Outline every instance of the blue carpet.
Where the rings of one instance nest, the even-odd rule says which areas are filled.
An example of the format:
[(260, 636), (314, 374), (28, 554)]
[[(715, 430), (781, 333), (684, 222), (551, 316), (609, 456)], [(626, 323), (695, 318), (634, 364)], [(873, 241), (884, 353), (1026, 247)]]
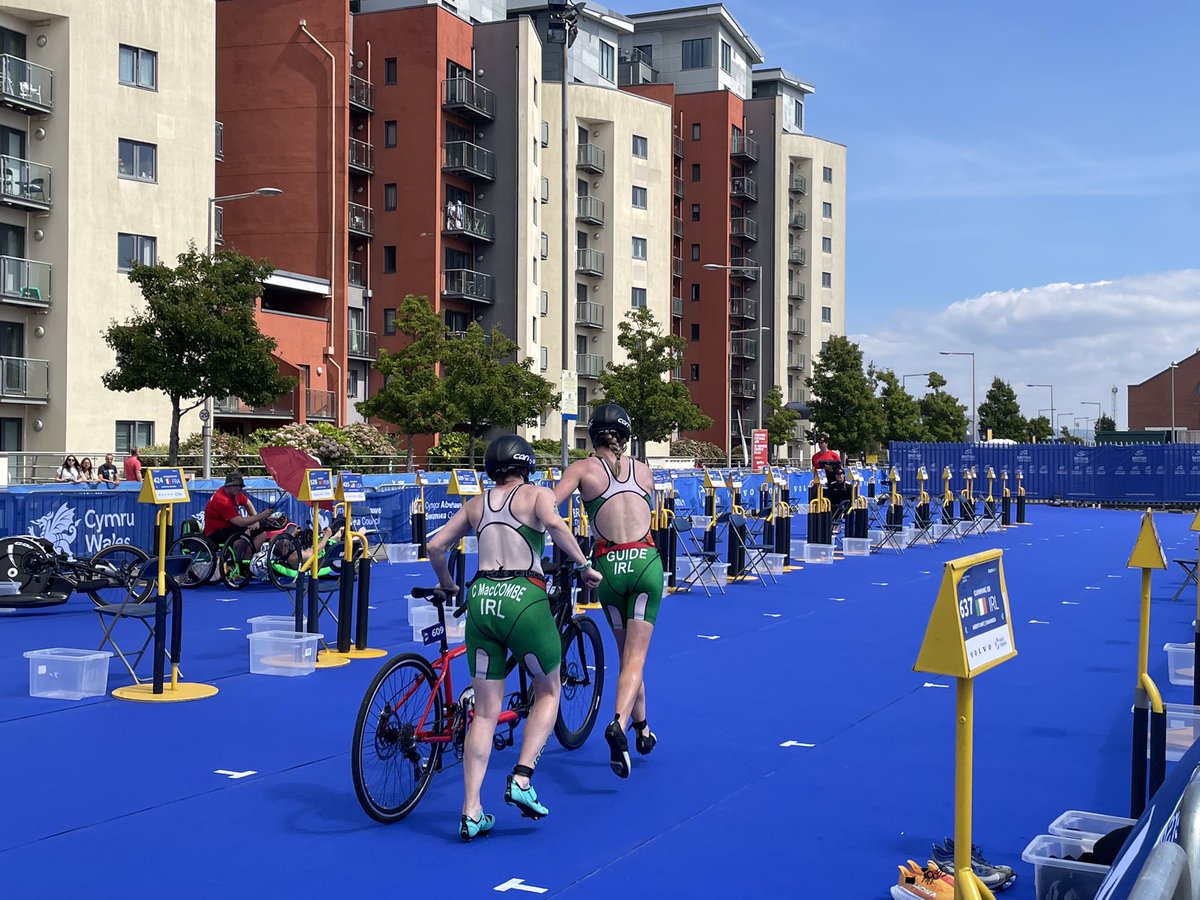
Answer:
[[(632, 889), (647, 897), (727, 898), (814, 895), (884, 899), (903, 859), (920, 859), (952, 829), (954, 690), (923, 685), (950, 681), (911, 672), (946, 558), (1003, 546), (1018, 657), (978, 679), (974, 835), (993, 859), (1013, 864), (1021, 876), (1005, 897), (1033, 898), (1032, 869), (1018, 859), (1025, 844), (1066, 808), (1127, 813), (1129, 733), (1138, 619), (1138, 573), (1124, 568), (1139, 526), (1136, 512), (1031, 508), (1034, 526), (958, 543), (811, 566), (782, 577), (779, 585), (738, 584), (723, 597), (692, 593), (666, 597), (647, 666), (651, 722), (661, 741), (652, 757), (636, 757), (628, 782), (611, 776), (600, 730), (575, 754), (551, 744), (538, 768), (537, 788), (553, 814), (535, 824), (500, 802), (513, 751), (494, 754), (483, 796), (498, 820), (494, 834), (463, 847), (456, 836), (462, 772), (456, 765), (437, 777), (419, 808), (401, 824), (378, 827), (359, 810), (350, 780), (348, 752), (354, 715), (377, 660), (290, 679), (248, 675), (247, 618), (290, 611), (287, 598), (267, 586), (190, 591), (185, 608), (184, 676), (219, 686), (218, 697), (190, 704), (143, 705), (98, 698), (72, 703), (28, 697), (26, 650), (54, 646), (95, 647), (101, 631), (86, 597), (40, 612), (0, 614), (0, 742), (7, 761), (0, 843), (1, 896), (117, 898), (164, 892), (177, 897), (324, 897), (332, 891), (449, 891), (460, 896), (489, 896), (510, 878), (549, 889), (543, 896), (604, 897)], [(1183, 574), (1174, 566), (1154, 579), (1150, 669), (1168, 701), (1189, 702), (1191, 689), (1168, 684), (1163, 642), (1191, 640), (1196, 595), (1169, 602)], [(413, 651), (402, 595), (411, 584), (432, 582), (427, 566), (375, 566), (371, 645)], [(1158, 515), (1167, 558), (1196, 556), (1189, 516)], [(602, 719), (609, 717), (615, 684), (612, 639), (603, 625), (610, 666)], [(257, 774), (235, 780), (214, 773), (219, 769)], [(109, 688), (128, 682), (118, 662)]]

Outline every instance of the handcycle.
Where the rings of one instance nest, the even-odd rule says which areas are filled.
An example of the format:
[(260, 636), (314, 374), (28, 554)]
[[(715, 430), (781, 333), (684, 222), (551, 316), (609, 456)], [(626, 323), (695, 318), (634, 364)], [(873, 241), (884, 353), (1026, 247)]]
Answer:
[[(186, 531), (173, 541), (168, 551), (169, 556), (186, 557), (192, 561), (176, 581), (182, 587), (193, 587), (206, 584), (217, 574), (225, 586), (232, 590), (237, 590), (246, 586), (254, 575), (251, 564), (256, 552), (254, 541), (255, 532), (248, 528), (236, 532), (218, 545), (209, 537), (196, 531)], [(185, 529), (194, 522), (190, 521), (184, 525)], [(287, 521), (285, 516), (280, 524)]]
[(132, 598), (137, 603), (148, 598), (154, 589), (154, 579), (145, 567), (151, 556), (135, 545), (114, 544), (104, 548), (88, 559), (75, 559), (56, 550), (51, 542), (41, 538), (17, 535), (0, 539), (0, 574), (7, 580), (18, 584), (18, 595), (0, 601), (7, 608), (31, 608), (64, 604), (73, 591), (82, 591), (99, 607)]
[[(400, 821), (416, 807), (428, 788), (434, 774), (442, 769), (446, 747), (461, 761), (466, 733), (473, 716), (473, 689), (468, 687), (456, 697), (449, 663), (465, 654), (465, 644), (450, 649), (446, 633), (446, 603), (451, 597), (440, 588), (412, 588), (413, 598), (427, 598), (438, 610), (438, 622), (425, 630), (426, 643), (439, 642), (440, 652), (432, 662), (417, 653), (401, 653), (386, 661), (370, 684), (360, 706), (354, 727), (351, 760), (353, 781), (360, 805), (372, 819), (385, 824)], [(603, 645), (599, 629), (588, 615), (575, 613), (571, 587), (575, 576), (568, 563), (546, 568), (548, 597), (562, 643), (561, 698), (553, 733), (564, 748), (571, 751), (583, 745), (595, 724), (603, 691), (604, 671)], [(507, 696), (506, 707), (499, 717), (492, 747), (497, 750), (513, 746), (515, 729), (532, 707), (533, 697), (527, 673), (520, 668), (518, 689)], [(452, 614), (458, 618), (466, 611), (466, 592)], [(518, 663), (510, 655), (505, 668), (506, 677)]]

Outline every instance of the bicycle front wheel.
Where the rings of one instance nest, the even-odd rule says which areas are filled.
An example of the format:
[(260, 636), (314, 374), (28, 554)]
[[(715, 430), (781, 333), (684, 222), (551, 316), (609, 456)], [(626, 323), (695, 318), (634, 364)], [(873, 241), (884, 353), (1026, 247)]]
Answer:
[(602, 639), (598, 628), (593, 620), (585, 614), (578, 614), (566, 623), (562, 633), (561, 694), (559, 708), (554, 730), (555, 736), (565, 749), (572, 750), (579, 748), (587, 739), (596, 721), (602, 697), (604, 678), (604, 655)]
[(252, 539), (244, 534), (235, 534), (221, 549), (219, 559), (221, 579), (228, 588), (235, 590), (245, 587), (252, 578), (251, 561), (255, 548)]
[(120, 604), (130, 597), (139, 603), (149, 598), (156, 588), (156, 567), (147, 565), (150, 556), (138, 546), (124, 544), (113, 544), (99, 551), (89, 560), (89, 565), (112, 582), (110, 586), (88, 590), (87, 594), (98, 606)]
[(217, 561), (213, 546), (208, 540), (194, 534), (180, 537), (172, 545), (168, 552), (168, 556), (186, 556), (189, 560), (188, 569), (175, 578), (177, 582), (184, 589), (207, 584), (216, 570)]
[(284, 532), (272, 538), (268, 546), (267, 557), (267, 571), (269, 579), (274, 586), (286, 593), (290, 593), (294, 590), (300, 566), (302, 565), (304, 548), (297, 536)]
[(362, 701), (355, 723), (351, 753), (352, 773), (356, 794), (363, 809), (374, 820), (386, 824), (399, 821), (415, 808), (427, 789), (434, 772), (438, 770), (444, 743), (432, 743), (427, 738), (448, 736), (443, 705), (434, 671), (426, 658), (407, 652), (388, 660), (373, 679)]

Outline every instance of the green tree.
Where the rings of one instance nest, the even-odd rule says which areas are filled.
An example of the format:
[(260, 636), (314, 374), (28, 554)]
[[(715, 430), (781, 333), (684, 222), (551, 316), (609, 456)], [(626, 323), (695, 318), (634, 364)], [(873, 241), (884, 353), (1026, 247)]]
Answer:
[(928, 380), (929, 391), (920, 399), (919, 404), (927, 439), (936, 442), (960, 442), (966, 439), (968, 428), (967, 408), (954, 397), (943, 390), (947, 382), (943, 376), (934, 371), (929, 373)]
[(774, 457), (776, 448), (792, 439), (802, 418), (799, 412), (787, 408), (784, 401), (782, 389), (779, 385), (774, 385), (766, 394), (763, 399), (765, 421), (764, 425), (768, 433), (768, 449), (769, 459)]
[(995, 377), (985, 397), (978, 409), (979, 433), (984, 435), (990, 427), (993, 437), (1016, 440), (1023, 440), (1028, 430), (1028, 422), (1021, 413), (1015, 392), (1009, 383)]
[(1053, 430), (1049, 420), (1046, 416), (1038, 416), (1028, 421), (1027, 440), (1046, 441), (1053, 437)]
[(413, 468), (414, 441), (415, 435), (431, 435), (447, 429), (451, 425), (446, 416), (447, 400), (445, 383), (438, 375), (436, 368), (443, 358), (446, 345), (444, 324), (426, 297), (409, 295), (402, 302), (396, 321), (396, 329), (409, 339), (409, 343), (394, 354), (382, 349), (373, 367), (384, 376), (384, 385), (378, 392), (356, 405), (359, 413), (393, 423), (405, 435), (407, 446), (406, 463), (408, 472)]
[(1095, 424), (1095, 432), (1098, 434), (1102, 432), (1114, 432), (1117, 430), (1115, 421), (1107, 414), (1101, 413)]
[(558, 393), (557, 388), (532, 370), (533, 358), (517, 359), (518, 346), (496, 326), (488, 335), (477, 322), (471, 322), (462, 338), (448, 343), (443, 358), (443, 378), (447, 401), (446, 414), (468, 437), (467, 453), (470, 463), (474, 466), (476, 441), (492, 428), (508, 430), (535, 423), (546, 409), (557, 405)]
[(121, 323), (112, 320), (102, 337), (116, 355), (116, 366), (101, 377), (105, 388), (122, 393), (152, 388), (166, 393), (172, 405), (167, 463), (174, 465), (178, 459), (180, 416), (202, 404), (207, 397), (236, 397), (250, 406), (262, 405), (295, 388), (295, 379), (279, 375), (277, 360), (271, 355), (277, 343), (260, 332), (255, 317), (255, 301), (274, 268), (264, 261), (258, 263), (231, 249), (211, 256), (192, 245), (177, 257), (178, 266), (134, 264), (127, 277), (140, 288), (146, 306)]
[(816, 430), (830, 434), (831, 447), (853, 454), (864, 453), (873, 448), (881, 438), (885, 425), (883, 410), (875, 394), (874, 379), (864, 371), (861, 348), (843, 336), (833, 336), (813, 362), (813, 373), (806, 381), (812, 397), (809, 404), (811, 420)]
[(1059, 438), (1062, 443), (1075, 444), (1083, 444), (1083, 439), (1071, 434), (1069, 430), (1066, 426), (1061, 426)]
[(901, 381), (890, 368), (878, 369), (871, 365), (869, 373), (879, 387), (879, 400), (884, 422), (881, 439), (884, 444), (893, 441), (924, 441), (924, 431), (919, 403), (904, 388)]
[(619, 325), (617, 343), (627, 353), (628, 361), (620, 365), (609, 364), (599, 377), (605, 399), (593, 402), (593, 407), (606, 402), (619, 403), (631, 415), (636, 451), (644, 460), (646, 442), (667, 440), (675, 430), (696, 431), (711, 427), (713, 421), (695, 405), (685, 384), (670, 377), (672, 372), (681, 365), (686, 339), (665, 332), (648, 308), (640, 307), (628, 312)]

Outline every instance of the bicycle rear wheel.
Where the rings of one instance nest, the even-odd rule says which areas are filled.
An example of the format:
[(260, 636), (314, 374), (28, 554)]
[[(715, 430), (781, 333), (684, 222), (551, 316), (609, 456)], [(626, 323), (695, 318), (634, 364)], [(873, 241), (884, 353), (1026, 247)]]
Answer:
[(246, 586), (252, 578), (251, 559), (255, 551), (252, 539), (245, 534), (235, 534), (220, 549), (219, 562), (222, 582), (230, 589), (237, 590)]
[(212, 545), (208, 540), (196, 535), (186, 535), (177, 539), (171, 546), (168, 552), (168, 556), (186, 556), (190, 560), (187, 570), (175, 578), (177, 582), (183, 589), (207, 584), (215, 572), (217, 563), (216, 554)]
[(303, 548), (297, 536), (284, 532), (272, 538), (269, 544), (267, 554), (267, 572), (269, 579), (274, 586), (288, 594), (294, 590), (299, 569), (303, 560)]
[(436, 675), (428, 661), (417, 654), (405, 653), (388, 660), (373, 679), (362, 701), (355, 723), (351, 753), (352, 773), (356, 794), (363, 809), (374, 820), (388, 825), (403, 818), (419, 803), (438, 767), (445, 744), (428, 742), (423, 736), (448, 734), (441, 695), (437, 691)]
[(88, 564), (113, 582), (111, 586), (85, 591), (93, 602), (100, 606), (121, 604), (130, 596), (138, 603), (145, 601), (156, 589), (156, 567), (146, 565), (150, 555), (136, 545), (116, 544), (103, 548), (91, 558)]
[(562, 632), (561, 695), (558, 713), (554, 729), (555, 736), (565, 749), (572, 750), (579, 748), (587, 739), (595, 723), (603, 694), (604, 672), (604, 653), (601, 635), (594, 621), (585, 614), (578, 614), (567, 622)]

